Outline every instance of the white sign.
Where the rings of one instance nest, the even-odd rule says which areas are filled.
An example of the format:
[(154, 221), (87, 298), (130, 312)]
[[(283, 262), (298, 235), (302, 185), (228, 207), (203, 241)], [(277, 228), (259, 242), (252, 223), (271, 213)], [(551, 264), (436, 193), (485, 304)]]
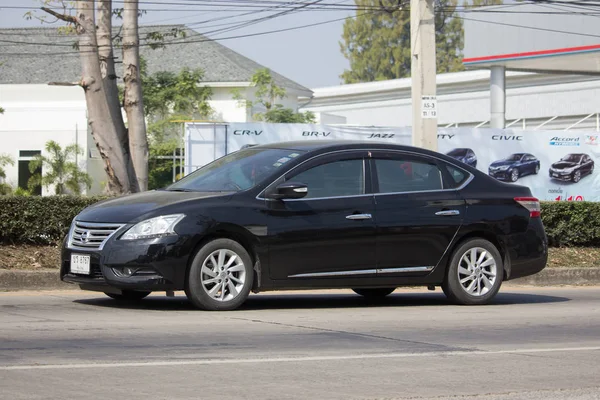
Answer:
[(433, 119), (437, 118), (437, 96), (422, 96), (422, 102), (421, 106), (422, 118), (427, 119)]

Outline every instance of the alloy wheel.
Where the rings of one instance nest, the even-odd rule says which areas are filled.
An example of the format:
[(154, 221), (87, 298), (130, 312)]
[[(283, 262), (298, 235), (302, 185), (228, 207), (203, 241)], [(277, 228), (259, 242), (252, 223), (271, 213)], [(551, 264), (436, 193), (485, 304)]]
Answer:
[(211, 298), (217, 301), (224, 302), (231, 301), (239, 295), (246, 283), (246, 269), (241, 257), (233, 251), (229, 249), (219, 249), (212, 252), (204, 261), (201, 268), (201, 279), (202, 287)]
[(578, 171), (575, 171), (574, 175), (573, 173), (573, 181), (576, 183), (580, 181), (581, 177), (581, 173), (578, 169)]
[(538, 165), (536, 165), (535, 170), (535, 174), (538, 174), (540, 169), (540, 166)]
[(519, 175), (519, 171), (516, 169), (515, 169), (511, 171), (511, 180), (512, 182), (516, 182), (518, 179)]
[(480, 247), (475, 247), (466, 251), (461, 258), (459, 262), (457, 271), (460, 284), (462, 289), (469, 295), (478, 297), (483, 296), (492, 289), (497, 278), (497, 264), (492, 254), (485, 249)]

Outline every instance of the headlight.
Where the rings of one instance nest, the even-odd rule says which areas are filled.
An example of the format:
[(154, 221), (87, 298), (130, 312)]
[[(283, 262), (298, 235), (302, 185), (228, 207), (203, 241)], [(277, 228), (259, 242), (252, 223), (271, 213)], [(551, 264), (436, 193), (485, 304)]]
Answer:
[(168, 215), (152, 218), (138, 223), (129, 229), (119, 240), (127, 240), (144, 239), (158, 237), (166, 235), (173, 234), (175, 225), (186, 216), (183, 214), (175, 214), (171, 215)]

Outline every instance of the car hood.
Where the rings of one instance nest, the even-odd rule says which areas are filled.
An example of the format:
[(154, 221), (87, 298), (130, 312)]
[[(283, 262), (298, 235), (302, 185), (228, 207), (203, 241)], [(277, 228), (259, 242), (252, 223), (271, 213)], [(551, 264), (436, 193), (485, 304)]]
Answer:
[(577, 163), (565, 161), (560, 161), (553, 164), (552, 163), (552, 168), (559, 169), (565, 169), (572, 168), (578, 165)]
[(206, 198), (210, 198), (220, 196), (230, 196), (232, 193), (216, 192), (181, 192), (158, 190), (134, 194), (107, 200), (95, 204), (83, 210), (77, 217), (78, 221), (95, 222), (118, 223), (128, 223), (153, 211), (157, 211), (165, 207), (180, 203)]
[(501, 161), (496, 161), (489, 165), (492, 167), (508, 166), (516, 164), (518, 162), (505, 160), (499, 160)]

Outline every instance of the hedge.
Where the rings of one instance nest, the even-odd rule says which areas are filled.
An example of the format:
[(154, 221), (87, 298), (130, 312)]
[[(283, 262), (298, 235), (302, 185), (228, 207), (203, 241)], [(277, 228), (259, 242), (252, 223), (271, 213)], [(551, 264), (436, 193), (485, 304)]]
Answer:
[[(25, 244), (38, 244), (43, 245), (59, 243), (65, 236), (70, 226), (72, 220), (81, 210), (103, 198), (60, 196), (41, 197), (37, 196), (26, 197), (20, 196), (0, 196), (0, 243)], [(550, 245), (554, 247), (571, 246), (600, 246), (600, 203), (582, 202), (544, 202), (542, 206), (542, 217)]]
[(38, 196), (0, 196), (0, 243), (9, 244), (32, 244), (47, 245), (60, 243), (67, 233), (74, 217), (84, 208), (103, 199), (99, 197), (53, 196), (42, 197)]

